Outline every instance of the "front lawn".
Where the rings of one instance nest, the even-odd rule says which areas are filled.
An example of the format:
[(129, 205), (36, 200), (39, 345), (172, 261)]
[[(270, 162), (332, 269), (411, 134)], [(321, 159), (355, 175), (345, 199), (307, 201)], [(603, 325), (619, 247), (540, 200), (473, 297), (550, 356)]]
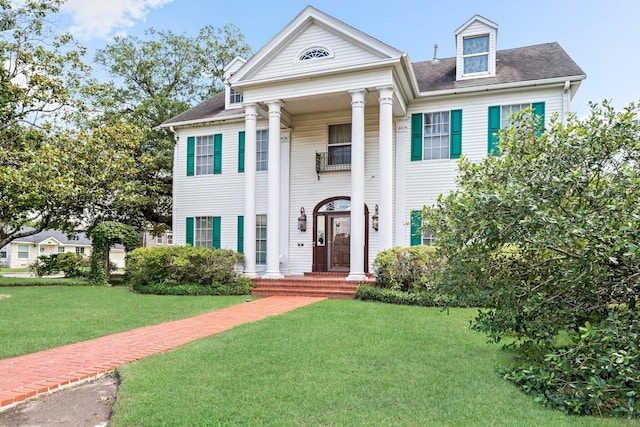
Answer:
[(55, 286), (44, 287), (0, 287), (0, 295), (9, 295), (0, 299), (0, 358), (8, 358), (144, 326), (193, 316), (245, 301), (246, 296), (226, 297), (179, 297), (136, 294), (123, 287)]
[(469, 330), (469, 321), (475, 313), (475, 309), (452, 309), (449, 314), (436, 308), (409, 307), (356, 301), (328, 300), (279, 316), (240, 326), (216, 336), (200, 340), (170, 352), (149, 357), (119, 369), (122, 382), (111, 426), (163, 426), (186, 425), (219, 426), (314, 426), (318, 425), (355, 426), (365, 425), (390, 426), (640, 426), (639, 421), (572, 417), (544, 408), (494, 373), (496, 365), (507, 362), (509, 355), (498, 345), (487, 344), (484, 335)]

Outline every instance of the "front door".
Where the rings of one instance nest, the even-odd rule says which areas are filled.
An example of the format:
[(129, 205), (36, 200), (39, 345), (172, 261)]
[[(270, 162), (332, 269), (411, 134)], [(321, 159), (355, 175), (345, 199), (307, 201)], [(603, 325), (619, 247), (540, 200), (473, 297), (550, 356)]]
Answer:
[(350, 245), (351, 223), (350, 215), (330, 214), (325, 217), (327, 217), (329, 233), (327, 242), (328, 248), (328, 271), (342, 272), (344, 271), (348, 272), (350, 267)]
[[(349, 197), (334, 197), (321, 202), (314, 208), (313, 225), (314, 240), (313, 245), (313, 259), (312, 272), (350, 272), (351, 214), (351, 203)], [(365, 205), (365, 242), (368, 240), (368, 211)], [(368, 271), (367, 251), (368, 245), (365, 243), (365, 271)]]

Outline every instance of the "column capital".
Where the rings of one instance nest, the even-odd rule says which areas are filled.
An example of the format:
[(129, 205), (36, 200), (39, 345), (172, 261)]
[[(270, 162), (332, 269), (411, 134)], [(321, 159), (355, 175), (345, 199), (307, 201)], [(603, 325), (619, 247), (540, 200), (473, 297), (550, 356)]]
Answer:
[(244, 104), (245, 116), (245, 118), (250, 119), (256, 119), (257, 117), (257, 105), (254, 103)]
[(353, 90), (347, 91), (351, 94), (352, 100), (352, 107), (364, 107), (365, 103), (365, 101), (366, 89), (356, 89), (358, 90)]
[(391, 86), (386, 86), (382, 87), (378, 87), (377, 89), (379, 92), (379, 102), (381, 105), (384, 104), (392, 104), (393, 102), (394, 92), (394, 88)]
[(282, 100), (272, 100), (271, 101), (267, 101), (264, 103), (268, 105), (269, 113), (270, 116), (275, 115), (279, 117), (281, 113)]

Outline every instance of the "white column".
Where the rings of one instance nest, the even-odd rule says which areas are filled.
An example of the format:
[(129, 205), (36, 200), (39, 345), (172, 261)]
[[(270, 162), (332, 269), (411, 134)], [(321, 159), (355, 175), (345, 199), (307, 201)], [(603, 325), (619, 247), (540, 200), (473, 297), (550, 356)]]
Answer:
[(392, 208), (393, 204), (392, 185), (393, 161), (392, 127), (393, 125), (392, 108), (393, 102), (393, 87), (379, 88), (379, 102), (380, 106), (379, 129), (379, 195), (378, 199), (379, 213), (379, 231), (378, 229), (379, 246), (378, 250), (382, 251), (392, 247), (393, 225)]
[(410, 220), (408, 210), (406, 206), (406, 164), (409, 158), (407, 149), (410, 145), (410, 117), (404, 117), (396, 120), (395, 157), (395, 164), (396, 168), (395, 177), (395, 208), (394, 217), (395, 219), (394, 246), (409, 246), (409, 230), (407, 225)]
[(256, 123), (257, 117), (255, 104), (245, 105), (245, 162), (244, 177), (245, 181), (244, 192), (245, 199), (244, 220), (244, 242), (243, 246), (245, 263), (244, 264), (244, 274), (249, 277), (256, 277), (256, 170)]
[(283, 277), (280, 271), (279, 261), (280, 253), (280, 149), (281, 101), (272, 101), (267, 103), (269, 110), (269, 130), (268, 153), (268, 198), (267, 221), (267, 268), (264, 278), (279, 278)]
[(350, 272), (346, 279), (355, 281), (367, 279), (364, 270), (365, 231), (364, 212), (364, 192), (365, 188), (364, 184), (365, 154), (364, 139), (365, 117), (364, 113), (365, 99), (365, 90), (350, 91), (352, 98), (352, 130), (351, 153), (351, 230), (350, 253)]

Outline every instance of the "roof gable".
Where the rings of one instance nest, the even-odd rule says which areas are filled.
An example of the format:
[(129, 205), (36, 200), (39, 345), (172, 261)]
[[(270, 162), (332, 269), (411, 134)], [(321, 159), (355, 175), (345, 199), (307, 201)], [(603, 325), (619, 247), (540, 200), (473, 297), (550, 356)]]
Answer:
[[(241, 86), (244, 81), (259, 81), (325, 71), (356, 66), (374, 62), (400, 58), (402, 52), (312, 7), (308, 6), (229, 79), (232, 86), (236, 85)], [(300, 56), (306, 51), (313, 48), (320, 48), (330, 53), (325, 57), (300, 60)]]

